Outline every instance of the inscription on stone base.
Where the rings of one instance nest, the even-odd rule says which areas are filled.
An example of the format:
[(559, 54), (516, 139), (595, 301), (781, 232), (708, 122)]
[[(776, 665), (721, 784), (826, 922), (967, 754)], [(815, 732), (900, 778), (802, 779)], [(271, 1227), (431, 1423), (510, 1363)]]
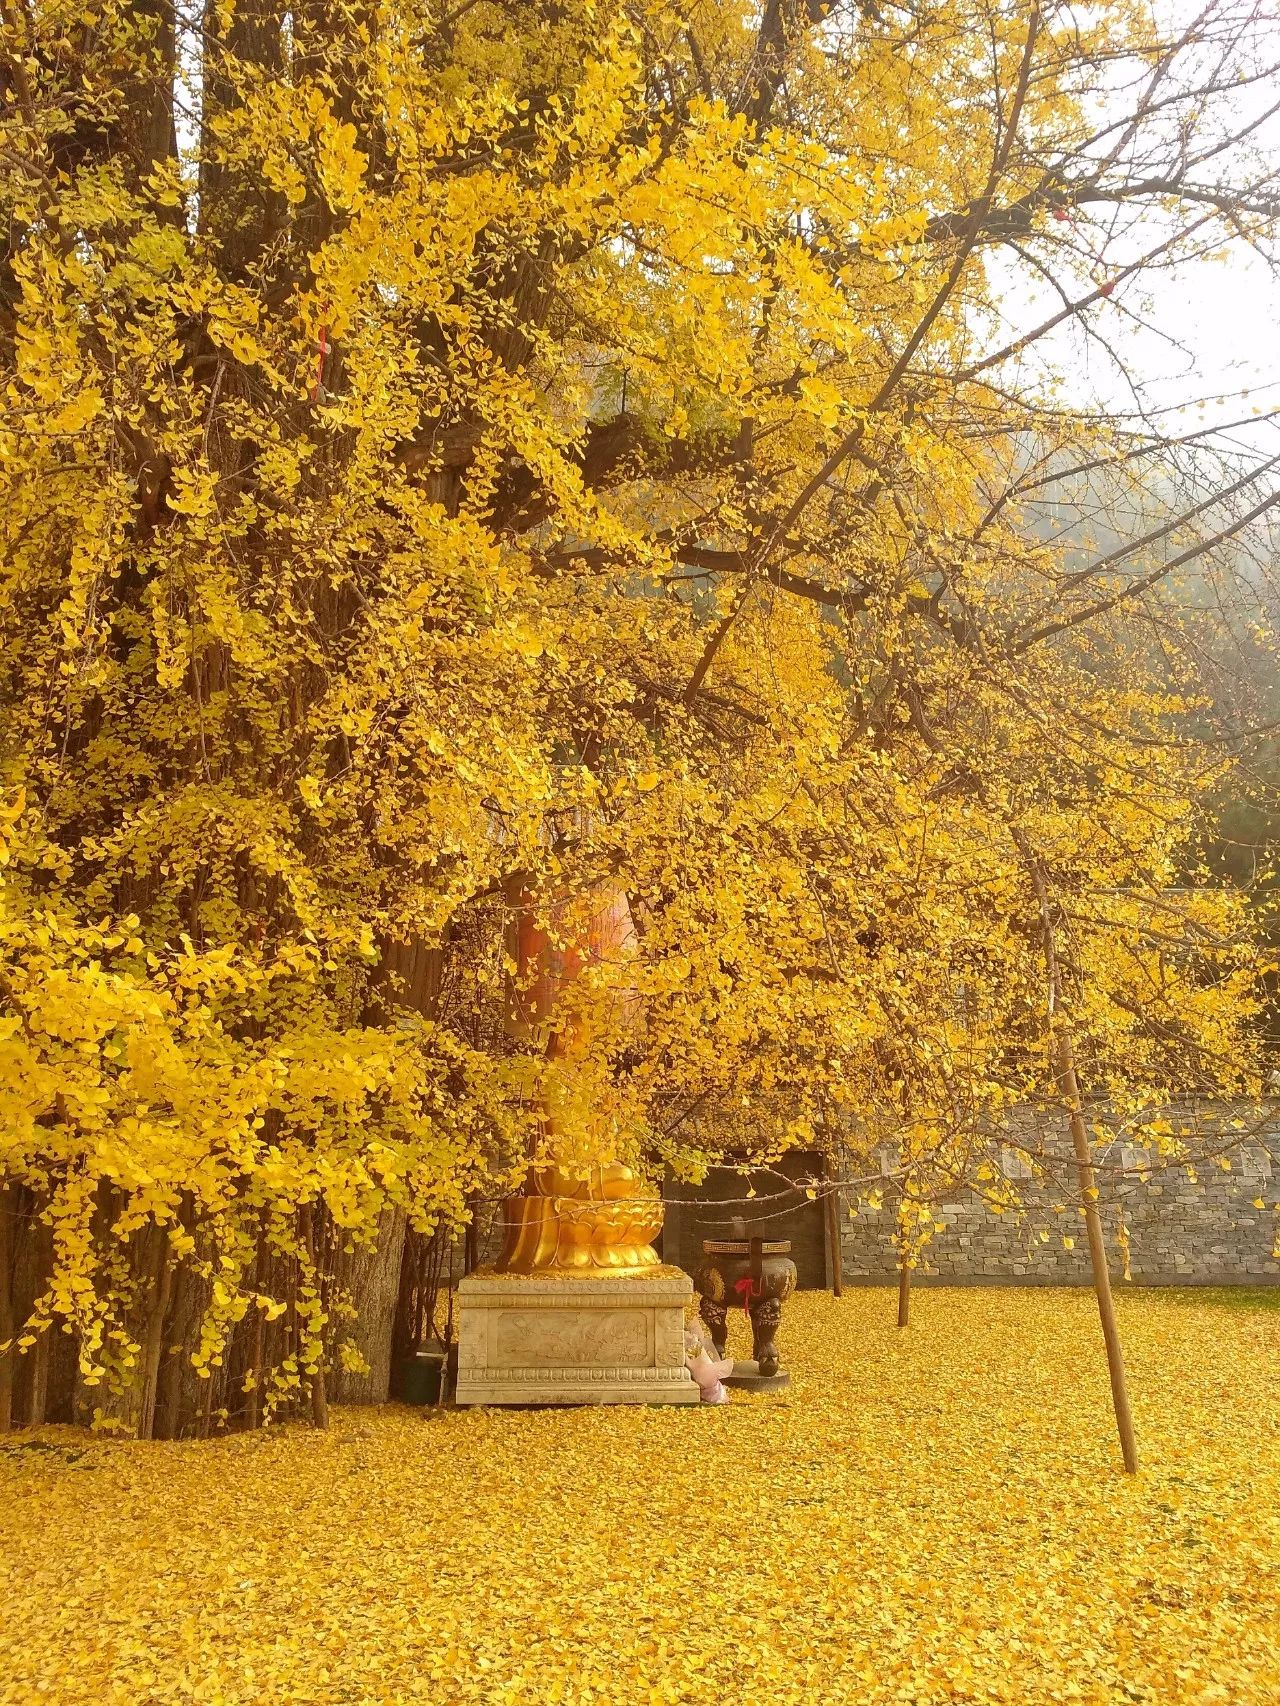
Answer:
[(498, 1362), (515, 1366), (539, 1367), (560, 1364), (583, 1366), (617, 1362), (642, 1365), (651, 1360), (651, 1311), (606, 1309), (570, 1313), (530, 1309), (496, 1311), (491, 1330), (491, 1342)]

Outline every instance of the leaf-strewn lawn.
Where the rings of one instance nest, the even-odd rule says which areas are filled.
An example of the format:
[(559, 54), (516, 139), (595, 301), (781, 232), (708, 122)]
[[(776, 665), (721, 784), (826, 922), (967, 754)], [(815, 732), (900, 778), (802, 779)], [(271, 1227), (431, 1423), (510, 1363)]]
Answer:
[(1131, 1702), (1275, 1706), (1280, 1700), (1280, 1308), (1280, 1293), (1228, 1308), (1222, 1295), (1125, 1291), (1120, 1300), (1144, 1466), (1136, 1482), (1119, 1473), (1094, 1302), (1086, 1291), (919, 1291), (911, 1330), (898, 1334), (888, 1291), (802, 1296), (789, 1304), (781, 1340), (794, 1372), (791, 1394), (714, 1409), (438, 1413), (338, 1410), (328, 1436), (299, 1430), (177, 1446), (91, 1441), (65, 1428), (0, 1442), (0, 1702), (26, 1706), (403, 1703), (764, 1703)]

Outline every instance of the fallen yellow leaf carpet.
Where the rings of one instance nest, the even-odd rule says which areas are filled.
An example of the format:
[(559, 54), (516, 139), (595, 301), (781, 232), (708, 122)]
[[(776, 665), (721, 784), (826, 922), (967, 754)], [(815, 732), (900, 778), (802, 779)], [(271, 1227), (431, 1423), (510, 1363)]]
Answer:
[(937, 1702), (1280, 1706), (1280, 1307), (1280, 1297), (1126, 1291), (1119, 1301), (1144, 1464), (1136, 1480), (1120, 1473), (1094, 1301), (1087, 1291), (920, 1291), (909, 1331), (894, 1329), (894, 1296), (879, 1290), (795, 1298), (780, 1338), (794, 1374), (790, 1394), (706, 1409), (450, 1412), (339, 1410), (327, 1435), (296, 1428), (189, 1445), (116, 1442), (53, 1427), (0, 1440), (0, 1700), (7, 1706), (244, 1706), (499, 1703), (933, 1706)]

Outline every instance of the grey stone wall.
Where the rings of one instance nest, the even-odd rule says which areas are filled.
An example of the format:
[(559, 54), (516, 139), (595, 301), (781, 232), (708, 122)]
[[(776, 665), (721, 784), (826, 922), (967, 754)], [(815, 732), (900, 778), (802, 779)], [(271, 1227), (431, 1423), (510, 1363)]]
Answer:
[[(1118, 1277), (1125, 1266), (1120, 1227), (1128, 1229), (1130, 1279), (1145, 1284), (1280, 1284), (1280, 1262), (1272, 1254), (1280, 1227), (1275, 1207), (1280, 1198), (1280, 1125), (1256, 1130), (1229, 1153), (1229, 1170), (1207, 1154), (1190, 1168), (1171, 1165), (1148, 1148), (1117, 1142), (1101, 1154), (1098, 1180), (1100, 1203), (1112, 1274)], [(1002, 1153), (1001, 1168), (1016, 1184), (1025, 1204), (1023, 1212), (998, 1212), (977, 1194), (965, 1191), (931, 1206), (937, 1228), (913, 1276), (928, 1283), (1085, 1284), (1091, 1281), (1085, 1224), (1068, 1153), (1059, 1131), (1031, 1128), (1023, 1149), (1011, 1146)], [(841, 1216), (844, 1279), (848, 1284), (885, 1282), (896, 1277), (894, 1185), (887, 1177), (880, 1208), (858, 1203), (853, 1191)], [(1222, 1115), (1206, 1129), (1202, 1120), (1198, 1143), (1206, 1152), (1230, 1140), (1230, 1120)], [(1044, 1176), (1034, 1178), (1026, 1149), (1045, 1154)], [(886, 1174), (892, 1172), (892, 1157), (885, 1156)]]
[[(1191, 1170), (1162, 1161), (1153, 1151), (1120, 1140), (1098, 1153), (1100, 1202), (1112, 1273), (1119, 1279), (1125, 1265), (1118, 1229), (1128, 1229), (1130, 1275), (1134, 1283), (1280, 1285), (1280, 1261), (1271, 1256), (1280, 1228), (1280, 1114), (1265, 1120), (1257, 1108), (1169, 1109), (1174, 1128), (1191, 1130), (1190, 1146), (1200, 1154)], [(1091, 1284), (1087, 1238), (1062, 1117), (1025, 1117), (999, 1159), (1024, 1199), (1024, 1211), (999, 1214), (980, 1196), (962, 1191), (931, 1205), (938, 1227), (913, 1277), (924, 1284)], [(692, 1272), (699, 1263), (702, 1238), (728, 1236), (730, 1216), (739, 1215), (761, 1236), (791, 1239), (801, 1287), (826, 1288), (832, 1281), (823, 1205), (803, 1188), (825, 1171), (821, 1156), (793, 1150), (767, 1173), (745, 1175), (730, 1168), (713, 1169), (700, 1187), (668, 1179), (666, 1219), (659, 1246), (664, 1259)], [(879, 1209), (858, 1201), (859, 1189), (845, 1190), (839, 1212), (844, 1283), (852, 1285), (896, 1282), (894, 1155), (885, 1151)], [(493, 1261), (501, 1248), (500, 1210), (493, 1204), (481, 1218), (480, 1260)], [(1029, 1154), (1043, 1160), (1043, 1176), (1033, 1178)], [(1240, 1140), (1231, 1123), (1238, 1117), (1250, 1135)], [(1211, 1156), (1221, 1149), (1231, 1166), (1224, 1171)]]

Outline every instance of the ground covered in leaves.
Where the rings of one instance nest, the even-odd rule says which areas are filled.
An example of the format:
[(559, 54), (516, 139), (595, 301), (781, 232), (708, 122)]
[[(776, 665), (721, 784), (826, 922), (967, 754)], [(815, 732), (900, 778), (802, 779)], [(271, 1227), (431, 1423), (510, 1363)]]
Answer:
[(783, 1705), (789, 1703), (1076, 1702), (1271, 1706), (1280, 1701), (1280, 1307), (1280, 1297), (1126, 1291), (1120, 1300), (1144, 1464), (1136, 1481), (1119, 1473), (1093, 1297), (1069, 1291), (920, 1291), (910, 1331), (896, 1332), (890, 1293), (802, 1296), (789, 1305), (782, 1338), (795, 1376), (791, 1394), (713, 1409), (490, 1412), (338, 1411), (327, 1436), (298, 1429), (200, 1444), (120, 1444), (53, 1428), (0, 1441), (0, 1700), (7, 1705), (369, 1706), (407, 1702)]

